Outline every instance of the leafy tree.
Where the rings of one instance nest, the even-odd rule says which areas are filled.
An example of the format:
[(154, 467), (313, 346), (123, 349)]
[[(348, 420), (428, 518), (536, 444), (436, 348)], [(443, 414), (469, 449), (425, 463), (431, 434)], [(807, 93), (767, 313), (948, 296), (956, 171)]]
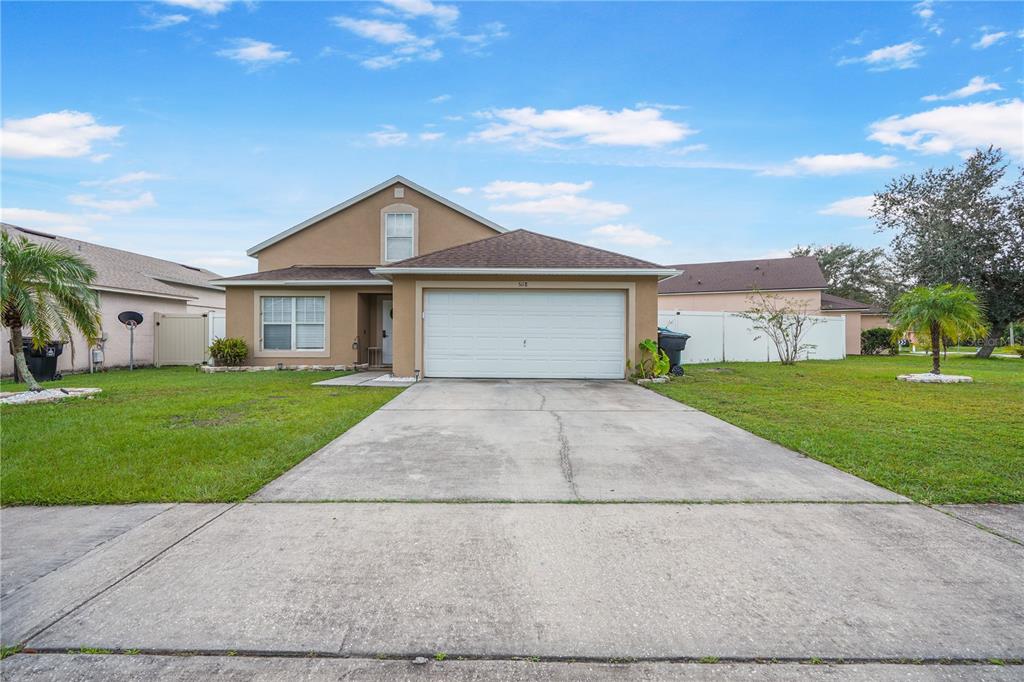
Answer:
[(882, 192), (876, 194), (872, 213), (880, 231), (893, 231), (892, 252), (899, 269), (917, 285), (932, 286), (944, 283), (966, 285), (977, 291), (984, 304), (989, 332), (977, 356), (988, 358), (1009, 324), (1024, 317), (1024, 172), (1010, 182), (1004, 182), (1009, 166), (1001, 149), (991, 148), (977, 151), (959, 168), (930, 169), (918, 175), (905, 175), (890, 182)]
[(797, 246), (789, 252), (791, 256), (812, 256), (817, 259), (827, 282), (827, 293), (864, 302), (873, 302), (885, 307), (889, 305), (897, 293), (902, 290), (902, 284), (895, 275), (892, 265), (882, 248), (862, 249), (846, 243), (831, 245), (819, 245)]
[[(757, 331), (772, 342), (783, 365), (793, 365), (802, 357), (806, 358), (817, 345), (806, 342), (806, 336), (810, 328), (821, 322), (821, 318), (811, 316), (806, 302), (774, 294), (767, 294), (756, 290), (749, 298), (751, 305), (748, 310), (737, 314), (752, 323), (752, 330)], [(760, 340), (760, 334), (753, 339)]]
[(901, 335), (909, 331), (929, 339), (932, 356), (932, 374), (940, 374), (940, 350), (942, 336), (956, 338), (973, 334), (982, 335), (987, 331), (984, 312), (972, 290), (963, 285), (942, 284), (932, 287), (916, 287), (894, 300), (890, 321), (894, 326), (894, 335)]
[(5, 230), (0, 236), (0, 315), (3, 325), (10, 329), (14, 360), (20, 374), (33, 392), (42, 388), (30, 372), (22, 349), (24, 328), (30, 329), (34, 347), (41, 348), (54, 338), (71, 339), (72, 326), (81, 331), (91, 346), (99, 336), (101, 325), (97, 294), (89, 288), (97, 273), (82, 258), (57, 247), (32, 243), (24, 237), (12, 238)]

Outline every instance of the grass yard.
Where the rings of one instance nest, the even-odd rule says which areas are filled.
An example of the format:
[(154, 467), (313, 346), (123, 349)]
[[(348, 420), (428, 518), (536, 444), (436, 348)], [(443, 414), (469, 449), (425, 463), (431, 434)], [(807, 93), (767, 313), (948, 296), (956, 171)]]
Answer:
[(3, 407), (0, 428), (0, 503), (5, 504), (54, 504), (235, 501), (243, 499), (382, 406), (402, 390), (397, 388), (313, 387), (312, 382), (336, 376), (337, 372), (276, 372), (203, 374), (191, 368), (165, 368), (71, 376), (47, 386), (95, 386), (104, 391), (93, 399), (72, 399), (60, 403)]
[(1024, 360), (951, 357), (942, 363), (943, 373), (971, 375), (974, 384), (927, 385), (896, 382), (895, 375), (929, 371), (930, 359), (923, 357), (851, 357), (842, 361), (811, 361), (788, 367), (761, 363), (731, 363), (689, 366), (686, 376), (653, 388), (657, 391), (773, 441), (916, 500), (929, 503), (1024, 502)]

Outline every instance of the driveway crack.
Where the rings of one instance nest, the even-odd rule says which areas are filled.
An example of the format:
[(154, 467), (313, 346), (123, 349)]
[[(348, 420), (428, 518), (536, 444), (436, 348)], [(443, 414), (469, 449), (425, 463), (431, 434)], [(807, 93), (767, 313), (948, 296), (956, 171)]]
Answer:
[(563, 476), (569, 486), (573, 498), (580, 499), (574, 476), (572, 464), (570, 457), (570, 446), (566, 435), (563, 421), (560, 415), (556, 412), (551, 412), (558, 426), (559, 455), (561, 468)]

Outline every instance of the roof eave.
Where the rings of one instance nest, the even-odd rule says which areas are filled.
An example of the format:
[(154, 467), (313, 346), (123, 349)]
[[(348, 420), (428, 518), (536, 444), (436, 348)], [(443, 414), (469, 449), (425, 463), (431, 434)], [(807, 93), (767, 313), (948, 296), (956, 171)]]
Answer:
[(713, 294), (736, 293), (745, 293), (757, 291), (766, 292), (805, 291), (824, 291), (826, 287), (791, 287), (789, 288), (763, 288), (757, 289), (753, 288), (741, 289), (690, 291), (659, 292), (659, 295), (696, 295)]
[(387, 278), (397, 275), (415, 274), (420, 275), (563, 275), (587, 277), (592, 276), (656, 276), (661, 280), (677, 275), (679, 271), (668, 269), (633, 268), (495, 268), (467, 267), (463, 268), (447, 267), (383, 267), (370, 270), (372, 274)]
[(262, 250), (282, 240), (379, 192), (396, 183), (400, 183), (448, 207), (501, 233), (507, 232), (507, 229), (415, 183), (400, 175), (397, 175), (286, 230), (248, 249), (247, 255), (254, 257)]
[(217, 280), (220, 286), (224, 287), (239, 286), (274, 286), (287, 287), (310, 286), (391, 286), (390, 281), (380, 279), (368, 280), (289, 280), (255, 279), (253, 280)]

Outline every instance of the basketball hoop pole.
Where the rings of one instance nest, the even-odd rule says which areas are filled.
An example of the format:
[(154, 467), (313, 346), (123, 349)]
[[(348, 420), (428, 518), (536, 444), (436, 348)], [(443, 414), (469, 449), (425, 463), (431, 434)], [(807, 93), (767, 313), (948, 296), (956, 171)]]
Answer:
[(129, 326), (130, 332), (130, 371), (133, 371), (134, 367), (134, 358), (133, 354), (134, 348), (134, 331), (135, 325), (133, 324)]

